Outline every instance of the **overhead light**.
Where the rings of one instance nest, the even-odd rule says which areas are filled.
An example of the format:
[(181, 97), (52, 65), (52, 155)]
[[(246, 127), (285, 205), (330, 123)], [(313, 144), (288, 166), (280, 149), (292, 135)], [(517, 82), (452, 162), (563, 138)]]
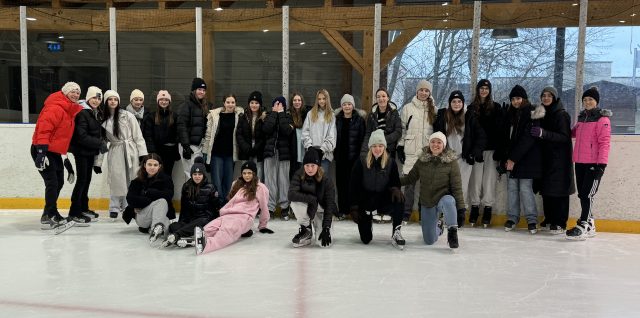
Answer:
[(448, 19), (443, 19), (445, 20), (441, 20), (444, 22), (448, 22)]
[(268, 29), (263, 29), (264, 34), (265, 33), (269, 31)]
[(31, 17), (27, 17), (26, 20), (31, 21), (35, 21), (38, 19)]
[(621, 20), (618, 22), (622, 23), (626, 23), (626, 21), (625, 20)]
[(58, 39), (64, 39), (64, 37), (65, 36), (62, 35), (58, 36)]
[(81, 49), (76, 50), (79, 52), (83, 52), (85, 50)]
[(215, 8), (214, 11), (223, 11), (223, 8), (222, 8), (218, 6), (218, 7)]
[(634, 13), (629, 16), (634, 17), (638, 14)]
[(327, 55), (328, 53), (326, 51), (324, 52), (320, 53), (323, 55)]
[(573, 3), (572, 6), (578, 6), (578, 3)]
[(442, 6), (447, 6), (448, 4), (448, 2), (444, 2), (443, 1)]
[(492, 32), (491, 37), (495, 39), (510, 39), (517, 38), (518, 36), (517, 29), (494, 29)]
[(301, 45), (301, 46), (306, 44), (306, 42), (300, 42), (299, 45)]

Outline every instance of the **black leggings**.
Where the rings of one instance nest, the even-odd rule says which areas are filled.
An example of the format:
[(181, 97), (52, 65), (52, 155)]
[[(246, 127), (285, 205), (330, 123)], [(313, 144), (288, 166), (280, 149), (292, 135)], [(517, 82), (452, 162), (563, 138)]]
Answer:
[[(46, 156), (48, 157), (49, 165), (44, 170), (39, 172), (44, 181), (45, 187), (45, 205), (43, 213), (44, 214), (52, 217), (59, 213), (57, 209), (57, 201), (60, 192), (64, 184), (64, 175), (62, 158), (60, 154), (51, 152), (47, 152)], [(35, 164), (35, 159), (37, 154), (34, 146), (32, 144), (31, 149), (31, 155)]]
[(600, 181), (604, 173), (604, 167), (599, 167), (595, 164), (587, 164), (575, 163), (576, 184), (581, 205), (581, 215), (578, 223), (581, 221), (587, 222), (589, 218), (593, 218), (592, 207), (593, 203), (593, 199), (598, 190), (600, 183)]
[[(366, 213), (365, 209), (359, 209), (359, 217), (358, 228), (361, 240), (364, 244), (368, 244), (372, 239), (372, 216)], [(392, 218), (392, 235), (396, 227), (402, 224), (403, 212), (403, 207), (402, 203), (393, 203), (383, 208), (378, 208), (377, 210), (379, 214), (382, 211), (390, 214)]]
[(76, 182), (72, 192), (71, 201), (71, 206), (69, 212), (69, 216), (80, 216), (82, 212), (85, 212), (89, 210), (88, 203), (88, 193), (92, 177), (92, 171), (94, 159), (94, 156), (75, 156), (76, 170)]
[(195, 219), (190, 222), (176, 222), (169, 225), (169, 233), (174, 233), (181, 237), (190, 237), (194, 235), (194, 229), (196, 226), (203, 227), (208, 224), (211, 220), (210, 218), (206, 218), (202, 217), (204, 218), (199, 218)]

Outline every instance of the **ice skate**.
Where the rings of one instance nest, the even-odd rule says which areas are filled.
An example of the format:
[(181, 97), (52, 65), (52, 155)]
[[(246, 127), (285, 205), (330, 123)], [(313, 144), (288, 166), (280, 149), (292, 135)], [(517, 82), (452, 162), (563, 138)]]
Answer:
[(477, 206), (472, 206), (471, 209), (469, 217), (469, 223), (471, 227), (474, 227), (477, 222), (479, 215), (479, 207)]
[(492, 211), (492, 207), (488, 206), (485, 206), (484, 209), (482, 217), (482, 220), (483, 228), (487, 228), (489, 227), (491, 223)]
[(596, 230), (595, 221), (593, 218), (589, 218), (587, 222), (588, 228), (587, 226), (587, 231), (586, 235), (588, 239), (589, 238), (596, 236)]
[(451, 249), (457, 249), (459, 246), (457, 231), (458, 230), (456, 226), (451, 226), (453, 227), (449, 227), (448, 232), (448, 244)]
[(72, 227), (76, 225), (77, 224), (73, 221), (65, 222), (67, 221), (62, 221), (52, 225), (53, 232), (54, 230), (54, 235), (57, 235), (62, 233), (66, 231)]
[(179, 238), (176, 243), (177, 246), (181, 248), (190, 247), (195, 246), (195, 241), (194, 237), (187, 237), (185, 238)]
[(99, 215), (99, 214), (92, 210), (87, 210), (89, 211), (82, 212), (82, 215), (90, 218), (92, 222), (94, 222), (98, 221)]
[(394, 229), (394, 231), (392, 237), (392, 245), (397, 248), (401, 250), (403, 250), (406, 242), (402, 236), (401, 231), (401, 224)]
[(566, 231), (566, 239), (569, 240), (586, 240), (587, 238), (588, 226), (589, 228), (588, 222), (580, 221), (575, 227), (571, 229)]
[(528, 226), (528, 230), (531, 235), (532, 233), (532, 235), (537, 233), (538, 232), (537, 225), (536, 223), (529, 223)]
[(512, 220), (508, 220), (505, 222), (504, 229), (507, 232), (509, 232), (515, 229), (515, 222), (511, 221)]
[(169, 234), (165, 240), (160, 244), (159, 248), (165, 248), (173, 245), (176, 244), (177, 241), (179, 237), (177, 234), (173, 233), (171, 234)]
[(111, 212), (110, 211), (109, 216), (111, 222), (116, 222), (118, 217), (118, 212)]
[(310, 225), (308, 226), (300, 225), (299, 233), (294, 236), (292, 240), (292, 242), (294, 247), (299, 247), (306, 246), (311, 244), (312, 234), (312, 229)]
[(90, 226), (91, 218), (85, 216), (79, 215), (81, 216), (71, 216), (67, 218), (68, 221), (72, 221), (76, 223), (75, 226), (80, 227), (88, 227)]
[(206, 246), (206, 239), (204, 236), (203, 228), (196, 226), (194, 230), (194, 238), (195, 242), (194, 246), (195, 246), (196, 255), (200, 255), (203, 253)]
[(164, 234), (164, 225), (161, 223), (156, 223), (150, 232), (149, 241), (150, 244), (152, 244), (157, 241), (158, 238)]

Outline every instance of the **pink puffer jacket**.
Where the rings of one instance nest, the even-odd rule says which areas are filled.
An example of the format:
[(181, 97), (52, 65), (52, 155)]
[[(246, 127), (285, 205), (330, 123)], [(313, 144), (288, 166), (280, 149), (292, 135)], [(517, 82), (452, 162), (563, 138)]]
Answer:
[(610, 110), (595, 108), (589, 111), (583, 110), (578, 117), (578, 121), (572, 130), (572, 136), (576, 138), (573, 154), (573, 161), (576, 163), (601, 164), (607, 164), (610, 148), (611, 127), (609, 118), (613, 114)]

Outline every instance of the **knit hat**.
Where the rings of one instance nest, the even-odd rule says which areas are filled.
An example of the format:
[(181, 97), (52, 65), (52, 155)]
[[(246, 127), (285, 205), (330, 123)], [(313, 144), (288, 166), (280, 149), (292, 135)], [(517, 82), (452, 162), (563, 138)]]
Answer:
[(314, 164), (319, 165), (321, 164), (318, 151), (314, 148), (309, 148), (306, 152), (303, 159), (303, 165), (310, 164)]
[(596, 100), (596, 104), (599, 104), (600, 95), (596, 87), (592, 87), (583, 92), (582, 99), (583, 99), (586, 97), (590, 97)]
[(524, 99), (528, 99), (528, 97), (526, 91), (523, 87), (519, 85), (515, 85), (512, 89), (509, 95), (510, 100), (511, 99), (515, 97), (520, 97)]
[(438, 131), (430, 135), (429, 140), (430, 143), (432, 139), (438, 139), (442, 141), (443, 142), (443, 146), (446, 147), (447, 141), (446, 137), (443, 133)]
[(273, 100), (271, 105), (274, 106), (276, 102), (280, 102), (286, 110), (286, 108), (287, 106), (285, 97), (281, 96), (278, 96)]
[(558, 94), (557, 89), (551, 86), (548, 86), (544, 88), (543, 89), (541, 93), (541, 97), (544, 92), (548, 92), (552, 94), (554, 98), (554, 100), (558, 98)]
[(248, 102), (249, 103), (254, 100), (258, 102), (260, 105), (261, 107), (263, 104), (262, 93), (258, 91), (254, 91), (249, 95)]
[(144, 95), (142, 91), (138, 89), (135, 89), (131, 92), (130, 97), (130, 101), (131, 101), (135, 98), (142, 98), (144, 101)]
[(456, 90), (452, 92), (451, 93), (448, 100), (449, 104), (450, 105), (454, 98), (455, 99), (460, 99), (464, 105), (465, 100), (464, 96), (460, 90)]
[(490, 92), (492, 91), (492, 86), (491, 82), (487, 79), (482, 79), (477, 83), (476, 87), (476, 91), (480, 91), (479, 90), (482, 86), (486, 86), (488, 87)]
[(160, 99), (168, 99), (170, 103), (171, 101), (171, 96), (167, 90), (160, 90), (157, 95), (157, 101), (158, 103)]
[(432, 91), (432, 84), (428, 81), (424, 79), (419, 81), (416, 87), (416, 92), (421, 89), (424, 88), (428, 89), (431, 93)]
[(73, 82), (66, 82), (62, 88), (61, 89), (62, 93), (66, 96), (67, 95), (71, 92), (74, 91), (78, 91), (78, 93), (82, 93), (81, 92), (80, 86), (77, 83)]
[(190, 173), (192, 176), (194, 173), (198, 173), (205, 174), (206, 170), (205, 163), (203, 157), (199, 156), (194, 159), (194, 163), (191, 168)]
[(103, 101), (103, 97), (102, 90), (99, 88), (95, 86), (91, 86), (87, 89), (87, 93), (85, 99), (87, 101), (92, 98), (97, 97), (100, 101), (101, 102)]
[(205, 82), (202, 78), (197, 78), (197, 77), (192, 80), (191, 89), (191, 91), (194, 91), (199, 88), (207, 89), (207, 86)]
[(107, 90), (104, 94), (104, 99), (105, 103), (110, 97), (116, 97), (119, 103), (120, 101), (120, 97), (118, 93), (116, 91), (112, 90)]
[(345, 103), (352, 103), (350, 104), (355, 105), (354, 97), (353, 96), (349, 94), (344, 94), (341, 100), (340, 105), (343, 105)]
[(385, 146), (386, 149), (387, 145), (385, 137), (384, 132), (382, 129), (378, 129), (371, 133), (371, 134), (370, 138), (368, 142), (368, 146), (369, 148), (377, 144), (381, 144)]
[(255, 162), (251, 161), (246, 161), (241, 167), (241, 172), (247, 169), (251, 170), (255, 177), (257, 174), (257, 166)]

